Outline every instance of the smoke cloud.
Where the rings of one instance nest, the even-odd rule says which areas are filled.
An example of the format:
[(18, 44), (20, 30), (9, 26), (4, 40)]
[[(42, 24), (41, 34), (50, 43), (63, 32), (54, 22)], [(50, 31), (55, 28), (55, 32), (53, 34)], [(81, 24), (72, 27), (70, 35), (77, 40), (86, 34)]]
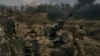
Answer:
[(78, 3), (81, 5), (92, 4), (96, 1), (94, 0), (78, 0)]
[(79, 9), (74, 15), (76, 17), (82, 18), (86, 19), (95, 20), (99, 19), (100, 21), (100, 4), (95, 4), (97, 5), (93, 5), (85, 6)]
[(63, 15), (61, 10), (56, 8), (51, 8), (50, 10), (49, 8), (48, 14), (48, 18), (53, 21), (55, 21)]
[(95, 0), (78, 0), (78, 5), (74, 8), (72, 12), (74, 13), (72, 13), (74, 17), (82, 19), (81, 18), (92, 20), (96, 20), (99, 19), (100, 21), (100, 4), (94, 4)]

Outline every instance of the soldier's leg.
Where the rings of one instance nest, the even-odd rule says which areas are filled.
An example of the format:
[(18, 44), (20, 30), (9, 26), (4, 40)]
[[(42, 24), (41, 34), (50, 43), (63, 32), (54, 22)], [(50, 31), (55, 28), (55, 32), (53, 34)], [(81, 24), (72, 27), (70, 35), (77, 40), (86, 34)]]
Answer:
[(33, 51), (32, 56), (39, 56), (39, 53), (38, 52), (34, 52)]
[(74, 44), (76, 48), (78, 51), (78, 53), (76, 53), (80, 56), (84, 56), (83, 47), (82, 42), (80, 41), (76, 42)]
[(24, 56), (31, 56), (31, 51), (29, 47), (25, 47), (24, 52)]
[(79, 54), (80, 50), (80, 41), (78, 40), (74, 40), (74, 44), (73, 42), (74, 46), (74, 55), (77, 56)]
[(84, 56), (85, 53), (84, 52), (83, 42), (81, 41), (80, 40), (79, 47), (79, 52), (81, 56)]
[(74, 45), (73, 50), (74, 48), (74, 52), (73, 56), (77, 56), (78, 52), (76, 45)]

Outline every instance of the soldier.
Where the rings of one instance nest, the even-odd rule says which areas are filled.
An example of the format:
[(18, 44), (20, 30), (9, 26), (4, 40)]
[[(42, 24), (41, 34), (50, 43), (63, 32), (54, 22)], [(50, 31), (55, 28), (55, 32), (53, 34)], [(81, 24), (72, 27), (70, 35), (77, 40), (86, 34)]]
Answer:
[(45, 37), (47, 38), (49, 34), (49, 27), (46, 22), (44, 22), (43, 31)]
[[(11, 55), (13, 55), (11, 56), (16, 55), (17, 52), (16, 49), (14, 42), (16, 42), (12, 39), (15, 39), (16, 35), (15, 26), (15, 22), (14, 22), (12, 17), (10, 17), (12, 16), (8, 17), (8, 19), (4, 28), (5, 36), (7, 39), (9, 43), (12, 43), (9, 45), (11, 50)], [(16, 50), (16, 54), (15, 52)], [(8, 39), (8, 37), (9, 37), (9, 38)]]
[(0, 49), (3, 49), (1, 50), (0, 51), (2, 51), (2, 56), (6, 55), (7, 54), (6, 51), (8, 52), (8, 49), (5, 48), (9, 46), (6, 45), (8, 41), (4, 38), (4, 30), (2, 25), (0, 23)]
[(1, 24), (0, 25), (0, 47), (4, 42), (4, 37), (3, 28)]
[(74, 50), (74, 56), (80, 55), (78, 56), (84, 56), (84, 52), (83, 43), (83, 38), (84, 40), (83, 36), (85, 36), (86, 32), (84, 31), (82, 26), (76, 25), (73, 29), (73, 38)]
[(15, 24), (12, 18), (10, 17), (6, 23), (5, 27), (4, 28), (5, 34), (9, 36), (7, 37), (12, 37), (13, 33), (14, 34), (16, 35), (15, 28)]
[[(35, 55), (33, 56), (38, 56), (38, 44), (36, 36), (37, 36), (37, 35), (34, 29), (33, 29), (25, 35), (25, 37), (29, 35), (29, 37), (27, 37), (24, 41), (25, 49), (24, 47), (25, 56), (31, 56)], [(33, 53), (34, 54), (32, 54), (32, 53)]]

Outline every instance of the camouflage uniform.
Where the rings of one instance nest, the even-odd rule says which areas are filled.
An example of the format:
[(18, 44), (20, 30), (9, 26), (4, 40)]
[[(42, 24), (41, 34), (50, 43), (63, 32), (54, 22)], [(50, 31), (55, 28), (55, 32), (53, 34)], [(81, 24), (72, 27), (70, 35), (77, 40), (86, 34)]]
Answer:
[(49, 48), (53, 46), (53, 43), (51, 41), (44, 37), (40, 37), (42, 38), (39, 40), (39, 48), (40, 56), (50, 56), (51, 50), (50, 52), (51, 49)]
[[(25, 36), (29, 35), (29, 37), (25, 38), (24, 41), (25, 48), (24, 51), (26, 55), (27, 53), (29, 54), (24, 56), (38, 56), (37, 51), (39, 50), (35, 50), (39, 47), (36, 47), (36, 49), (33, 49), (34, 47), (33, 48), (34, 42), (32, 41), (36, 41), (37, 42), (36, 35), (37, 35), (35, 31), (33, 30), (30, 31), (32, 32), (28, 32)], [(35, 43), (37, 45), (39, 43)]]
[(84, 52), (83, 41), (83, 36), (87, 33), (82, 29), (80, 29), (80, 26), (76, 26), (73, 33), (73, 40), (74, 44), (73, 42), (74, 46), (74, 56), (80, 55), (78, 56), (84, 56)]
[(11, 19), (9, 19), (6, 23), (5, 27), (4, 28), (5, 35), (11, 39), (11, 38), (13, 35), (14, 33), (16, 36), (15, 28), (15, 24), (13, 20)]
[(3, 34), (4, 35), (2, 26), (0, 24), (0, 50), (2, 46), (3, 48), (4, 40)]
[[(9, 50), (5, 48), (9, 46), (5, 45), (9, 42), (4, 38), (4, 31), (3, 26), (0, 25), (0, 52), (3, 54), (0, 54), (2, 56), (7, 55), (5, 54), (9, 53), (8, 51)], [(5, 52), (7, 51), (7, 53)], [(6, 50), (5, 51), (5, 49), (6, 49)]]

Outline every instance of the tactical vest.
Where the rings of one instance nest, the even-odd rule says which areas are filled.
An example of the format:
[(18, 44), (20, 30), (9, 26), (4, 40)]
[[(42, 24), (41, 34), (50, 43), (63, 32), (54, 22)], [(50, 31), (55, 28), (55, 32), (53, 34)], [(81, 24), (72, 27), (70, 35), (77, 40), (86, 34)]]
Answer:
[(80, 40), (81, 40), (82, 37), (79, 31), (77, 30), (76, 29), (73, 33), (73, 37), (75, 41)]

